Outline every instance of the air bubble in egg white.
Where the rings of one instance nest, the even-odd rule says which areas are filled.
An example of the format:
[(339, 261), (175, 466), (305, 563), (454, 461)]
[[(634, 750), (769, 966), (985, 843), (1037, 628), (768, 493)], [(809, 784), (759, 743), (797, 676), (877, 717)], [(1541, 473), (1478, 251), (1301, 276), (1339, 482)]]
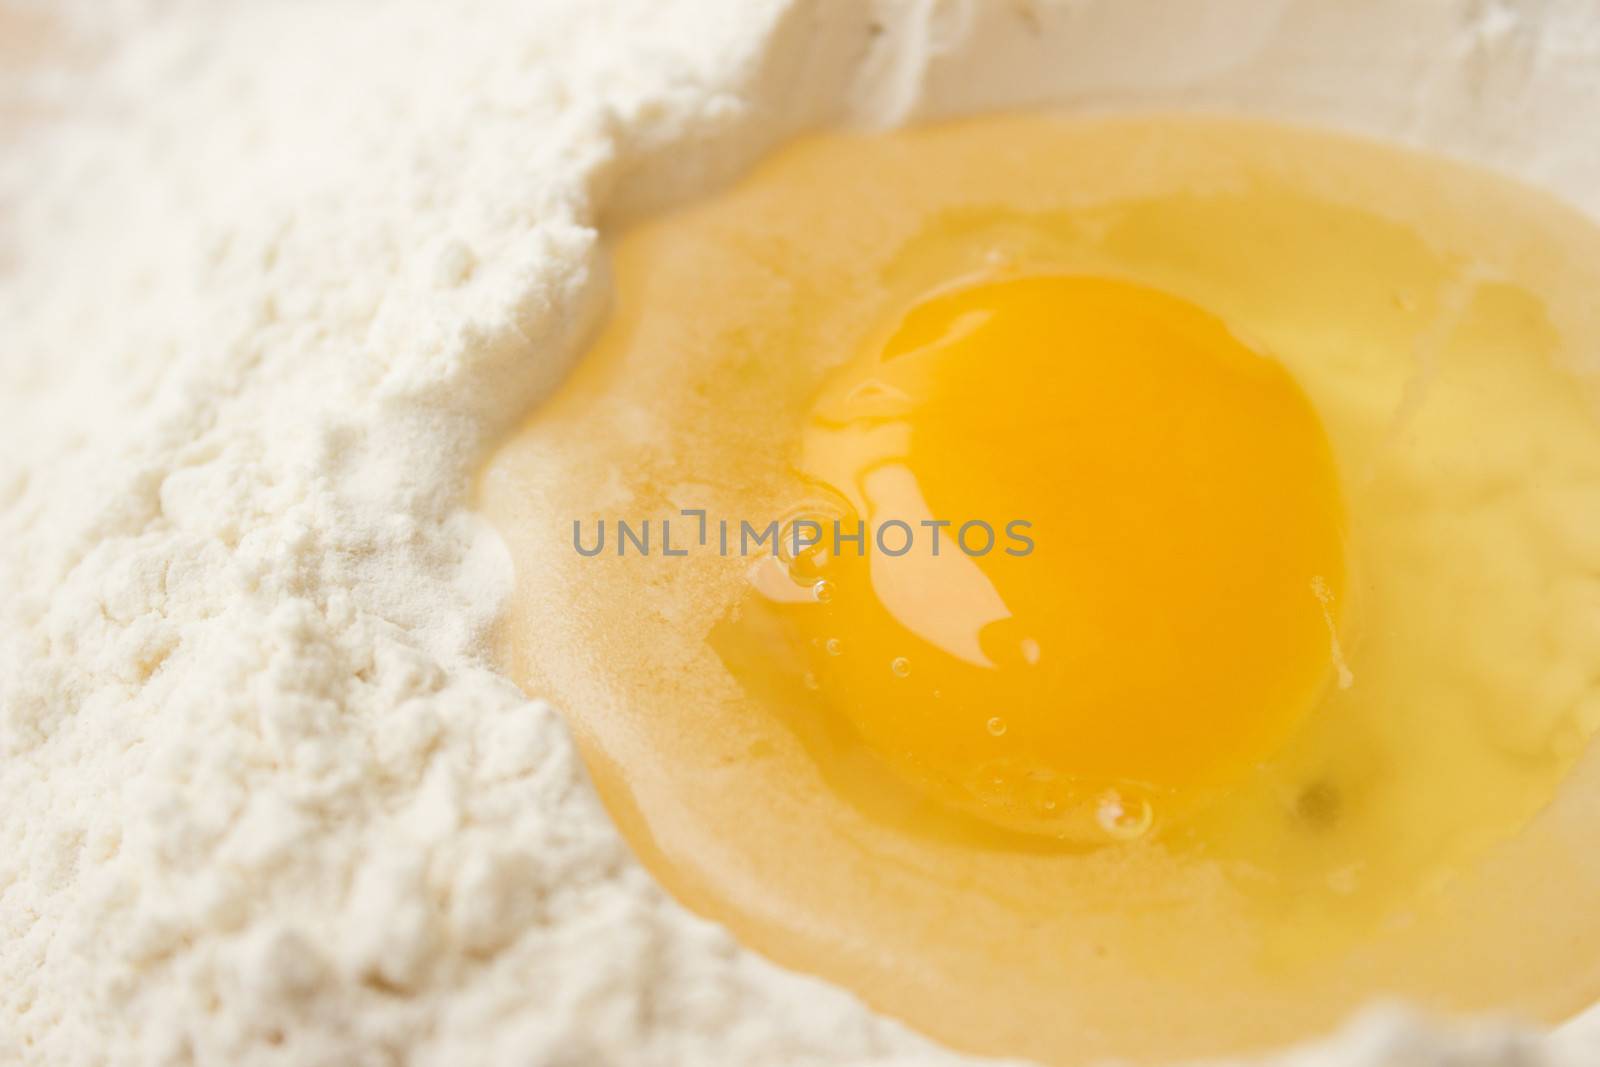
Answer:
[(1154, 823), (1154, 811), (1150, 803), (1143, 797), (1125, 794), (1113, 788), (1102, 795), (1096, 809), (1096, 819), (1102, 829), (1113, 838), (1126, 841), (1135, 840), (1145, 835)]

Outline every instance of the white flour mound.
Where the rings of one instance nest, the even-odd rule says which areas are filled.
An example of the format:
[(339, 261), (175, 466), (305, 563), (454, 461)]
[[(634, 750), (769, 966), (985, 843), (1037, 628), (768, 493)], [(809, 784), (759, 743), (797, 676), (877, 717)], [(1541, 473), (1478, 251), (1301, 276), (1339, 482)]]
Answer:
[[(48, 1065), (493, 1065), (938, 1063), (950, 1058), (840, 992), (766, 964), (667, 900), (629, 856), (591, 794), (560, 721), (485, 665), (480, 637), (509, 585), (509, 560), (464, 505), (486, 446), (560, 377), (605, 300), (597, 226), (721, 181), (796, 129), (834, 120), (894, 122), (919, 114), (1045, 99), (1106, 103), (1182, 100), (1300, 116), (1428, 142), (1521, 172), (1599, 213), (1600, 31), (1591, 0), (1532, 3), (1285, 0), (882, 3), (790, 0), (236, 4), (175, 0), (37, 0), (61, 40), (93, 53), (68, 74), (43, 65), (5, 87), (56, 113), (0, 143), (0, 1062)], [(1286, 1065), (1594, 1064), (1596, 1041), (1574, 1030), (1545, 1042), (1498, 1027), (1445, 1037), (1384, 1012)]]

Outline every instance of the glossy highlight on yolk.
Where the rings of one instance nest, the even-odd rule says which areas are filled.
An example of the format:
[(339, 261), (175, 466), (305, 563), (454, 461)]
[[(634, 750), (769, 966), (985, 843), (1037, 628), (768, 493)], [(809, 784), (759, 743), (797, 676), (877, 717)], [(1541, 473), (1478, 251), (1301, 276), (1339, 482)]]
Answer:
[(872, 530), (899, 521), (881, 540), (845, 541), (822, 515), (820, 544), (793, 562), (798, 582), (827, 582), (826, 602), (787, 605), (784, 613), (807, 646), (820, 693), (898, 773), (947, 804), (1005, 827), (1063, 837), (1104, 836), (1108, 811), (1181, 806), (1190, 790), (1227, 785), (1273, 749), (1310, 709), (1332, 673), (1330, 633), (1344, 584), (1339, 492), (1330, 452), (1311, 405), (1281, 364), (1248, 348), (1212, 315), (1155, 289), (1104, 278), (1046, 275), (978, 282), (939, 293), (914, 306), (883, 343), (835, 373), (816, 402), (804, 432), (800, 466), (807, 479), (838, 498)]

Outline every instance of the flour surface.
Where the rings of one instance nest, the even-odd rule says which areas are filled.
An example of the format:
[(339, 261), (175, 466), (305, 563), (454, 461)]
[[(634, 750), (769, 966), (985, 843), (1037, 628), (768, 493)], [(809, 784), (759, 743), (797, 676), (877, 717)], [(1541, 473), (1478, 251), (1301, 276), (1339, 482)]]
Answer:
[[(52, 58), (25, 66), (0, 56), (0, 482), (0, 1063), (59, 1065), (931, 1064), (956, 1060), (820, 982), (777, 970), (667, 900), (625, 851), (594, 799), (555, 710), (518, 692), (483, 660), (483, 634), (511, 580), (504, 549), (465, 506), (483, 449), (561, 376), (605, 304), (604, 227), (725, 180), (782, 138), (823, 122), (889, 123), (966, 109), (1057, 100), (1088, 104), (1187, 102), (1311, 119), (1430, 144), (1510, 169), (1600, 213), (1600, 164), (1591, 135), (1600, 107), (1600, 20), (1589, 0), (1413, 4), (1251, 0), (1174, 8), (1146, 0), (1041, 3), (740, 0), (222, 4), (183, 0), (40, 2), (0, 22), (52, 47)], [(1599, 1025), (1542, 1039), (1495, 1025), (1444, 1036), (1386, 1009), (1283, 1065), (1593, 1064)]]

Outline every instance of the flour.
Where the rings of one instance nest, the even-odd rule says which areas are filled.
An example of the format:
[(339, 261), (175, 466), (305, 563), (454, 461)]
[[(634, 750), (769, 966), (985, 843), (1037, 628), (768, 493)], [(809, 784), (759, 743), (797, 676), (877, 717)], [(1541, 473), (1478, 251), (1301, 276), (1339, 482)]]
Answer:
[[(1593, 118), (1600, 110), (1600, 29), (1587, 3), (1330, 3), (1257, 0), (1175, 7), (1142, 0), (1029, 3), (696, 2), (216, 3), (41, 3), (66, 67), (38, 66), (11, 91), (52, 116), (0, 141), (0, 860), (0, 1061), (34, 1064), (927, 1064), (952, 1059), (838, 991), (766, 964), (666, 899), (626, 852), (590, 792), (559, 718), (496, 675), (482, 657), (483, 634), (511, 580), (503, 548), (464, 507), (484, 448), (560, 378), (606, 301), (601, 228), (723, 181), (787, 135), (827, 121), (880, 122), (1054, 98), (1101, 104), (1192, 102), (1307, 118), (1431, 144), (1524, 174), (1600, 214)], [(1593, 1063), (1596, 1038), (1572, 1029), (1545, 1043), (1495, 1026), (1446, 1039), (1386, 1010), (1286, 1065)]]

